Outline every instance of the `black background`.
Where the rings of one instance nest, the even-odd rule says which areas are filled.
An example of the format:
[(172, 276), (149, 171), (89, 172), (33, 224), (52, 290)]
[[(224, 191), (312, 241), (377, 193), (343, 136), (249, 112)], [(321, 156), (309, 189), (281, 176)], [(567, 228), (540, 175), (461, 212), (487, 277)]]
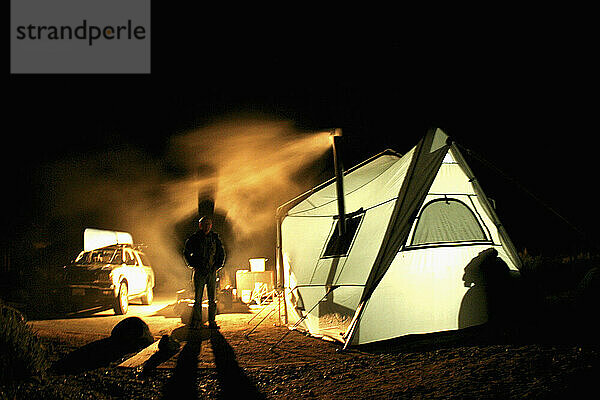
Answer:
[[(148, 75), (10, 75), (7, 62), (5, 78), (5, 123), (3, 153), (5, 216), (3, 241), (15, 241), (21, 231), (31, 232), (45, 216), (32, 181), (42, 165), (77, 153), (83, 157), (105, 147), (127, 143), (160, 158), (171, 135), (204, 126), (216, 117), (237, 112), (257, 113), (292, 120), (300, 129), (315, 130), (341, 126), (344, 132), (344, 163), (347, 168), (389, 147), (403, 153), (409, 150), (430, 127), (441, 127), (458, 142), (471, 149), (529, 189), (585, 233), (593, 245), (599, 220), (596, 210), (596, 146), (597, 80), (593, 71), (591, 27), (584, 19), (584, 12), (564, 15), (560, 9), (549, 15), (538, 10), (500, 13), (477, 10), (463, 21), (447, 15), (435, 20), (429, 12), (418, 18), (415, 14), (380, 9), (367, 13), (360, 9), (352, 19), (340, 13), (324, 14), (322, 10), (273, 10), (268, 14), (255, 10), (190, 9), (170, 4), (152, 3), (152, 73)], [(496, 200), (499, 214), (518, 247), (540, 252), (571, 252), (589, 248), (571, 228), (507, 180), (478, 161), (468, 158), (486, 193)], [(321, 175), (333, 176), (333, 166)]]

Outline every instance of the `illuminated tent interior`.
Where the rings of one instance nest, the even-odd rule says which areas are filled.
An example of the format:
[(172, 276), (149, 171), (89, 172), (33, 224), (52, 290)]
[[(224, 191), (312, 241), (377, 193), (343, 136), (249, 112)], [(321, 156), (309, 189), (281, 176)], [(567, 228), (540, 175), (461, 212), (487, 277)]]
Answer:
[(344, 194), (347, 226), (344, 235), (338, 234), (335, 178), (282, 205), (278, 211), (278, 260), (283, 281), (288, 322), (294, 328), (316, 336), (343, 342), (345, 346), (365, 344), (407, 335), (452, 330), (487, 322), (486, 306), (479, 307), (479, 315), (461, 316), (463, 300), (470, 289), (463, 281), (464, 267), (482, 251), (493, 247), (511, 270), (517, 270), (520, 264), (516, 251), (490, 203), (457, 147), (441, 129), (430, 130), (406, 155), (387, 150), (344, 172)]

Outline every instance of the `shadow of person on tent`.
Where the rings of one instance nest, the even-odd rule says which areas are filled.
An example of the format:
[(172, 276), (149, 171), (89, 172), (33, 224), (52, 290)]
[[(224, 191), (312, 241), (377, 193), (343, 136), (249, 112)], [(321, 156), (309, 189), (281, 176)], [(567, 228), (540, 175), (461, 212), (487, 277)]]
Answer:
[(519, 271), (511, 271), (506, 263), (499, 257), (496, 249), (490, 248), (481, 252), (467, 264), (464, 270), (463, 280), (465, 286), (469, 288), (461, 302), (458, 318), (459, 329), (487, 324), (501, 330), (510, 329), (522, 320), (524, 313), (525, 288), (522, 283)]
[(221, 398), (226, 399), (234, 398), (253, 399), (267, 399), (251, 381), (237, 362), (235, 353), (233, 349), (220, 332), (216, 330), (211, 331), (210, 341), (214, 355), (216, 368), (221, 389)]

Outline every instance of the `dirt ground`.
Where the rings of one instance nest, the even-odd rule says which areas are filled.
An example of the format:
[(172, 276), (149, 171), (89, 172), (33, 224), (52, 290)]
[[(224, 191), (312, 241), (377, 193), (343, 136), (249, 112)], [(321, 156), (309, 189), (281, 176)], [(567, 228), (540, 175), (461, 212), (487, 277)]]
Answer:
[[(189, 398), (346, 399), (409, 399), (453, 398), (468, 399), (495, 398), (519, 399), (530, 398), (578, 398), (591, 389), (600, 371), (600, 347), (594, 335), (553, 335), (540, 337), (542, 330), (512, 331), (485, 328), (407, 338), (370, 348), (362, 348), (340, 353), (340, 344), (313, 338), (277, 325), (277, 311), (257, 325), (271, 310), (268, 306), (258, 314), (259, 309), (246, 313), (220, 314), (217, 319), (222, 329), (191, 332), (183, 325), (171, 332), (171, 339), (181, 344), (179, 352), (153, 358), (134, 368), (123, 368), (118, 365), (137, 354), (131, 353), (100, 366), (95, 365), (71, 374), (51, 372), (45, 378), (18, 384), (6, 391), (6, 398), (131, 399)], [(87, 344), (72, 337), (43, 337), (53, 362)]]

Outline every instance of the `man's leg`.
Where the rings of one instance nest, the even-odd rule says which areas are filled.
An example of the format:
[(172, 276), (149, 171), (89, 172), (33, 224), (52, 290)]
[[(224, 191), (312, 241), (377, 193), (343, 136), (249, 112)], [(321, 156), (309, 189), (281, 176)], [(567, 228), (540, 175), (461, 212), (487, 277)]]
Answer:
[(209, 325), (217, 326), (216, 325), (215, 319), (216, 315), (216, 303), (215, 299), (216, 285), (216, 272), (212, 272), (207, 278), (206, 284), (207, 288), (208, 306), (208, 315)]
[(206, 276), (196, 273), (194, 273), (195, 300), (192, 311), (191, 326), (194, 327), (200, 327), (202, 324), (202, 303), (204, 287), (206, 280)]

